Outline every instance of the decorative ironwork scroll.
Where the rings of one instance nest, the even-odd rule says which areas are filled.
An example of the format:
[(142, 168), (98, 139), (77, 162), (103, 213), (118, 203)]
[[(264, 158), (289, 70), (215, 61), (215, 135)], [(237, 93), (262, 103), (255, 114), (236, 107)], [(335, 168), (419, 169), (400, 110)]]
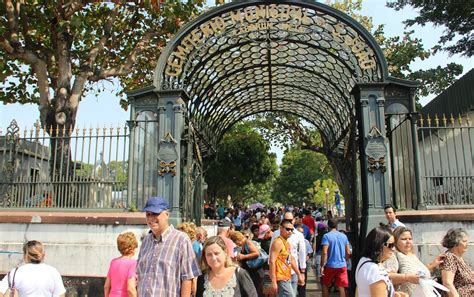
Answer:
[(167, 133), (164, 139), (160, 140), (158, 152), (159, 166), (158, 175), (163, 176), (169, 172), (172, 176), (176, 176), (176, 167), (177, 163), (178, 155), (176, 147), (177, 143), (170, 133)]
[(385, 143), (385, 139), (382, 135), (380, 131), (374, 126), (369, 133), (366, 147), (365, 152), (368, 157), (368, 164), (369, 162), (368, 171), (373, 173), (377, 170), (381, 170), (382, 173), (385, 173), (386, 171), (385, 157), (387, 153), (387, 149)]
[(0, 194), (4, 193), (3, 199), (0, 199), (0, 207), (8, 207), (12, 206), (13, 200), (14, 181), (15, 175), (18, 141), (19, 143), (19, 128), (16, 120), (12, 120), (10, 124), (7, 128), (7, 132), (5, 136), (5, 143), (4, 158), (8, 158), (8, 160), (2, 169), (2, 177), (9, 183), (4, 183), (5, 187), (1, 190)]

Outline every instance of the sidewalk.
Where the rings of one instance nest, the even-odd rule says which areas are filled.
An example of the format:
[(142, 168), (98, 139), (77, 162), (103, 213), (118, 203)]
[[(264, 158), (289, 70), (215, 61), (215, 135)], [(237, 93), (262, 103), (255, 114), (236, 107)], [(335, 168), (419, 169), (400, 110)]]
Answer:
[[(317, 280), (314, 274), (313, 270), (309, 271), (308, 272), (307, 278), (306, 295), (308, 297), (321, 297), (322, 295), (322, 289), (319, 280)], [(332, 297), (337, 297), (340, 295), (337, 293), (330, 293), (329, 296)]]

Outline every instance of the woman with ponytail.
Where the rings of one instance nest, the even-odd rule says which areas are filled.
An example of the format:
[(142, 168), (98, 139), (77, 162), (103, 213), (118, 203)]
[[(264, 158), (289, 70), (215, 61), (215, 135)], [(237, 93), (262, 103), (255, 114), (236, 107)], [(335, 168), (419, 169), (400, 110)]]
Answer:
[(0, 283), (0, 297), (5, 296), (7, 289), (16, 290), (19, 297), (27, 296), (44, 297), (48, 296), (59, 297), (64, 297), (66, 291), (59, 273), (54, 267), (43, 263), (45, 256), (44, 248), (42, 243), (35, 240), (27, 242), (23, 247), (23, 259), (25, 264), (15, 268), (6, 275)]

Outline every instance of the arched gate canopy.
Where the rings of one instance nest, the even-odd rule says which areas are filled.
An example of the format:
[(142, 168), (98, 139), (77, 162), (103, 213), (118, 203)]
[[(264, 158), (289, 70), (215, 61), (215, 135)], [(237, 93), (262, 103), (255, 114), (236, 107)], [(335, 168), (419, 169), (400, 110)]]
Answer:
[(386, 62), (380, 49), (372, 36), (357, 22), (343, 13), (323, 4), (307, 0), (279, 1), (236, 1), (213, 9), (186, 25), (171, 41), (161, 56), (155, 71), (154, 84), (159, 90), (181, 89), (186, 91), (190, 98), (188, 105), (188, 115), (207, 143), (215, 145), (230, 126), (247, 116), (263, 112), (278, 111), (293, 113), (314, 124), (331, 147), (341, 145), (355, 112), (351, 91), (357, 83), (384, 82), (388, 75)]

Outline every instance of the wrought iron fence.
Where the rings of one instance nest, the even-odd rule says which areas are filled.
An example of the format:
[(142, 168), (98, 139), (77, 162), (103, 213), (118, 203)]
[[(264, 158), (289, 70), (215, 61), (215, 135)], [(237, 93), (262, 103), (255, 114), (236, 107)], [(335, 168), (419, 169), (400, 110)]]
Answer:
[(12, 121), (5, 134), (0, 131), (0, 207), (9, 208), (77, 208), (98, 209), (131, 208), (130, 202), (127, 196), (128, 180), (129, 134), (128, 127), (106, 128), (87, 128), (62, 131), (51, 129), (47, 132), (37, 124), (32, 129), (20, 131), (16, 121)]
[[(422, 200), (428, 208), (447, 207), (451, 208), (462, 207), (474, 207), (474, 127), (470, 118), (473, 114), (462, 116), (428, 116), (419, 118), (417, 124), (417, 136), (419, 151), (419, 160), (422, 195)], [(392, 171), (392, 192), (396, 206), (403, 209), (412, 209), (418, 206), (415, 187), (415, 164), (413, 154), (413, 144), (410, 140), (411, 136), (410, 124), (406, 116), (394, 116), (390, 121), (390, 136)]]

